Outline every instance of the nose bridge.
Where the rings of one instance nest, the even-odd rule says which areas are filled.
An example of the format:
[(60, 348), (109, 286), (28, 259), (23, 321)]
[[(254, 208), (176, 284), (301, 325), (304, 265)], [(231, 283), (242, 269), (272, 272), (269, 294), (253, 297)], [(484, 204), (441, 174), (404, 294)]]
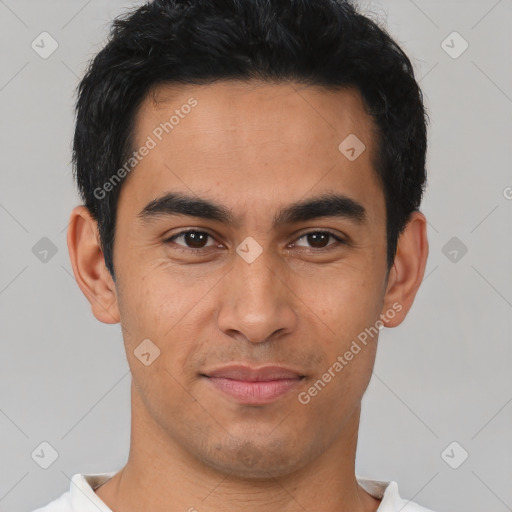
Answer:
[[(253, 261), (237, 254), (228, 278), (226, 292), (219, 316), (219, 328), (226, 332), (238, 331), (250, 341), (255, 342), (262, 342), (269, 338), (276, 331), (292, 329), (296, 320), (293, 305), (293, 299), (289, 296), (290, 292), (275, 274), (279, 275), (279, 267), (276, 263), (277, 259), (265, 248)], [(243, 242), (238, 250), (247, 249)], [(249, 246), (249, 252), (255, 248)]]
[(262, 308), (273, 306), (278, 302), (280, 293), (278, 283), (283, 286), (276, 276), (275, 263), (274, 259), (268, 254), (261, 254), (256, 260), (249, 264), (245, 261), (239, 261), (235, 264), (237, 280), (241, 286), (239, 292), (242, 295), (238, 297), (239, 305), (250, 306), (253, 311)]

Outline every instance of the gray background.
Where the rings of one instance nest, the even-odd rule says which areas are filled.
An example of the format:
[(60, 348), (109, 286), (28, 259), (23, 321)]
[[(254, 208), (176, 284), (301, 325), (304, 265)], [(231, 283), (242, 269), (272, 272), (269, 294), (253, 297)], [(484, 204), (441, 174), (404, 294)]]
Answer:
[[(357, 463), (357, 475), (382, 480), (397, 480), (402, 495), (438, 511), (512, 511), (512, 437), (511, 252), (512, 187), (511, 160), (512, 61), (511, 26), (511, 0), (453, 1), (394, 0), (362, 3), (363, 11), (382, 21), (412, 58), (430, 116), (428, 167), (429, 185), (422, 208), (429, 221), (430, 254), (424, 282), (405, 324), (381, 333), (375, 373), (364, 400)], [(2, 330), (0, 409), (0, 511), (29, 511), (67, 491), (72, 474), (118, 470), (126, 461), (129, 444), (129, 374), (119, 327), (96, 322), (71, 273), (65, 238), (69, 212), (78, 201), (71, 178), (70, 149), (73, 127), (74, 90), (88, 60), (103, 44), (110, 19), (135, 4), (128, 1), (28, 1), (0, 0), (0, 56), (1, 158), (0, 217), (2, 244), (0, 275), (0, 323)], [(30, 455), (46, 440), (58, 453), (58, 458), (47, 470), (40, 467)], [(59, 43), (56, 51), (44, 60), (30, 45), (45, 30)], [(466, 51), (454, 59), (441, 44), (455, 30), (470, 44)], [(461, 39), (447, 39), (452, 54), (463, 48)], [(441, 454), (454, 440), (459, 444), (446, 457)], [(455, 470), (446, 463), (459, 464), (466, 450), (470, 457)]]

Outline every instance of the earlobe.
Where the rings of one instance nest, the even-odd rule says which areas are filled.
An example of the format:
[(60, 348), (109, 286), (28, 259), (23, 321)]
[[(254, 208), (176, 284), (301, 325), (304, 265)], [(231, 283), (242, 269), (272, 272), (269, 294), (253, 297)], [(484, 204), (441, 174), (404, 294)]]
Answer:
[[(427, 224), (425, 216), (420, 211), (415, 211), (411, 215), (409, 220), (398, 240), (397, 250), (393, 266), (390, 270), (381, 318), (386, 327), (395, 327), (402, 323), (411, 307), (424, 276), (428, 254), (428, 242), (426, 226)], [(388, 313), (393, 309), (393, 314)]]
[(114, 282), (105, 264), (102, 250), (99, 241), (97, 223), (85, 206), (77, 206), (71, 213), (67, 236), (67, 243), (73, 272), (78, 285), (91, 305), (94, 316), (101, 322), (111, 324), (118, 323), (120, 319)]

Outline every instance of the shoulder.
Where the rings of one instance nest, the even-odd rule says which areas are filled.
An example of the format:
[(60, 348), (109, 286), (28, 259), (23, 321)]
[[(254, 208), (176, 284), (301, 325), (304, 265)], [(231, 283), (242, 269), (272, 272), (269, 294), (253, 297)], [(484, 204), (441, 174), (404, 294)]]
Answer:
[(66, 491), (66, 492), (56, 499), (50, 502), (46, 505), (42, 507), (36, 509), (32, 512), (69, 512), (72, 510), (72, 506), (71, 495), (70, 491)]
[[(407, 499), (401, 498), (398, 490), (398, 486), (397, 482), (393, 481), (388, 484), (388, 485), (384, 493), (383, 499), (380, 506), (377, 511), (378, 512), (434, 512), (431, 510)], [(381, 508), (385, 503), (385, 506), (381, 509)]]
[(361, 486), (375, 498), (381, 499), (381, 502), (376, 512), (435, 512), (410, 500), (402, 498), (399, 493), (397, 481), (392, 481), (388, 482), (366, 479), (359, 478), (358, 481)]
[(116, 471), (112, 472), (104, 473), (83, 474), (77, 473), (71, 479), (70, 488), (58, 498), (32, 512), (112, 512), (94, 491), (98, 487), (113, 477)]

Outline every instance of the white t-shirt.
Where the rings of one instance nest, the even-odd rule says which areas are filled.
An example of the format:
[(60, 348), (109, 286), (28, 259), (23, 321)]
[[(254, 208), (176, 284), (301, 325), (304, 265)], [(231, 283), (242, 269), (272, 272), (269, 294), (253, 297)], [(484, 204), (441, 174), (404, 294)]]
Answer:
[[(90, 474), (75, 474), (72, 478), (69, 490), (45, 506), (37, 509), (32, 512), (112, 512), (110, 508), (95, 494), (94, 490), (105, 483), (118, 472)], [(396, 481), (388, 482), (357, 478), (358, 483), (371, 495), (382, 500), (377, 512), (434, 512), (429, 509), (423, 507), (408, 500), (400, 498)]]

